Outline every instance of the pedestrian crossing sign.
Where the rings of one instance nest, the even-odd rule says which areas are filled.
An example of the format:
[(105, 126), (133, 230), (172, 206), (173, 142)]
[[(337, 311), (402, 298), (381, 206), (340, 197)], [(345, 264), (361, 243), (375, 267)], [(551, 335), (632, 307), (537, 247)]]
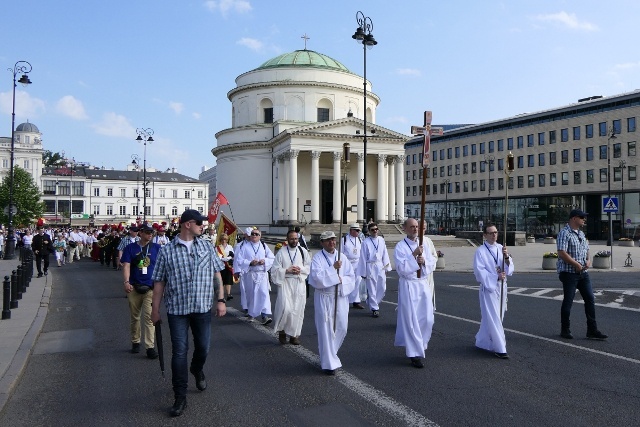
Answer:
[(603, 212), (606, 213), (617, 213), (618, 211), (618, 198), (616, 197), (611, 197), (607, 198), (603, 198)]

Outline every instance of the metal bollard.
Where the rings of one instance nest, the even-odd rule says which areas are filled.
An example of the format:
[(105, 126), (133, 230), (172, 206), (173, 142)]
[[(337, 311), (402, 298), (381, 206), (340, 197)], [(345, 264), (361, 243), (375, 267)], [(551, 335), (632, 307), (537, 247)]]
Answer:
[(17, 274), (18, 298), (18, 299), (22, 299), (23, 293), (27, 291), (26, 290), (24, 286), (24, 274), (23, 270), (22, 265), (18, 265), (17, 270), (16, 268)]
[(23, 259), (23, 271), (25, 286), (24, 292), (26, 292), (26, 287), (30, 286), (31, 277), (32, 279), (33, 256), (33, 251), (27, 250)]
[(11, 300), (11, 285), (9, 276), (5, 276), (3, 283), (3, 303), (2, 318), (3, 320), (11, 318), (11, 312), (10, 308)]
[(18, 285), (17, 274), (16, 269), (12, 271), (10, 282), (11, 280), (11, 299), (10, 308), (13, 309), (18, 308)]

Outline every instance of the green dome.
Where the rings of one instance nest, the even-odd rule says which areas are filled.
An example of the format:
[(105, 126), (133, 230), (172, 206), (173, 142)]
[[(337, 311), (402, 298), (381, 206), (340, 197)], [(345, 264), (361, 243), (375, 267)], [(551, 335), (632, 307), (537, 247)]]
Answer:
[(343, 64), (325, 55), (309, 50), (296, 50), (296, 51), (280, 55), (267, 61), (256, 69), (263, 69), (279, 67), (288, 67), (292, 66), (301, 67), (312, 67), (325, 68), (343, 71), (350, 72)]

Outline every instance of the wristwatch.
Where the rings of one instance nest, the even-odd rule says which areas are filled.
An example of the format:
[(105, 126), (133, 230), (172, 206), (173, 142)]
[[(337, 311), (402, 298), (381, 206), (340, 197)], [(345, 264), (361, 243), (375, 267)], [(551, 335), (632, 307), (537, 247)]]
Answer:
[(217, 302), (221, 303), (225, 303), (226, 305), (226, 300), (224, 299), (218, 299)]

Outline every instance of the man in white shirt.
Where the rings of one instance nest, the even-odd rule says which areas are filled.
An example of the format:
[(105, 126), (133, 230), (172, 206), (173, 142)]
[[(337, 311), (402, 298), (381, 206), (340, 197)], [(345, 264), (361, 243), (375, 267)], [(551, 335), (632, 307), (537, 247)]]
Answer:
[[(349, 233), (342, 238), (342, 251), (349, 261), (355, 271), (357, 268), (361, 254), (362, 240), (360, 236), (360, 226), (356, 223), (352, 223), (350, 227)], [(366, 299), (366, 284), (359, 275), (356, 275), (355, 280), (355, 287), (353, 291), (349, 296), (349, 303), (356, 309), (364, 309), (364, 307), (361, 303), (362, 299)]]
[(379, 236), (379, 229), (376, 223), (372, 222), (368, 224), (369, 237), (363, 240), (360, 257), (356, 274), (365, 279), (368, 296), (368, 303), (374, 318), (379, 317), (379, 305), (384, 297), (386, 290), (386, 271), (391, 271), (390, 261), (384, 239)]

